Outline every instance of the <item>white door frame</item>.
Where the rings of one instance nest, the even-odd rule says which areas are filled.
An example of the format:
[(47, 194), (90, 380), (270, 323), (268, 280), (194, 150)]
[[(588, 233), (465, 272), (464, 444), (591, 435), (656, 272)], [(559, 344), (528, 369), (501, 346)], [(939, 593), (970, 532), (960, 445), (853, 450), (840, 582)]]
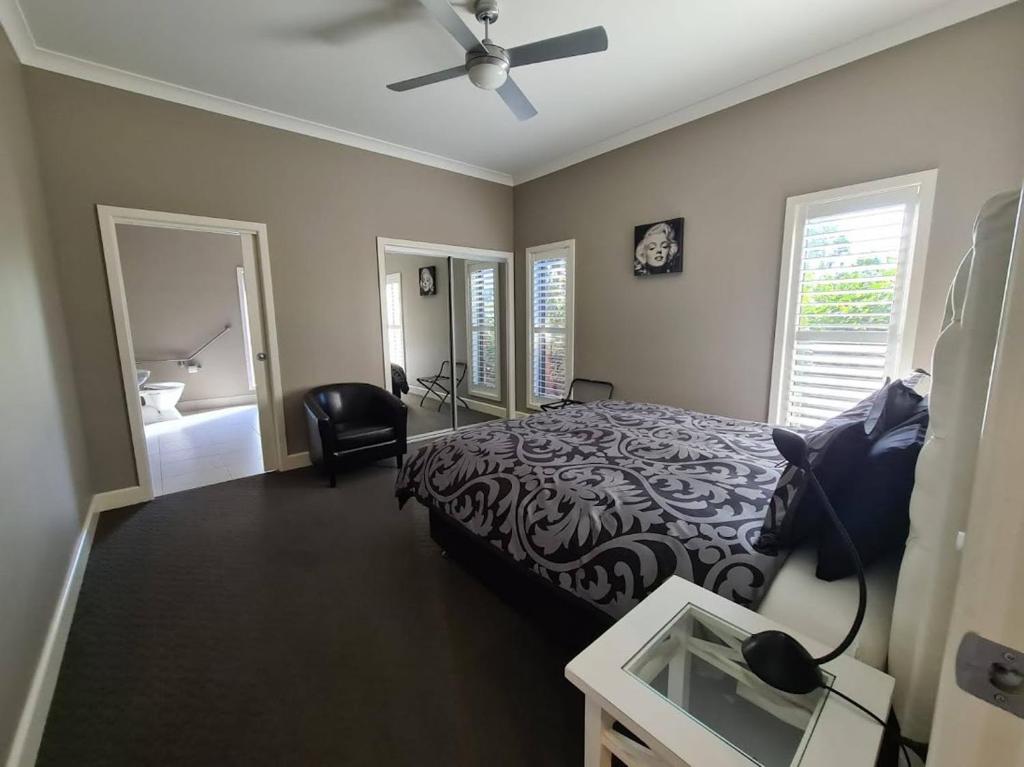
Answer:
[[(257, 392), (261, 409), (269, 410), (273, 434), (262, 438), (264, 468), (269, 471), (280, 469), (286, 454), (283, 397), (271, 276), (268, 238), (266, 224), (103, 205), (96, 205), (121, 368), (124, 397), (129, 420), (138, 484), (128, 503), (147, 501), (154, 498), (136, 372), (136, 361), (132, 339), (116, 227), (121, 224), (225, 234), (242, 236), (243, 252), (247, 249), (245, 235), (252, 235), (255, 246), (253, 256), (258, 268), (259, 278), (247, 272), (245, 278), (251, 319), (261, 320), (268, 368), (269, 392)], [(257, 343), (260, 335), (257, 331), (253, 336)], [(261, 432), (267, 426), (261, 422)]]
[[(386, 273), (385, 259), (387, 254), (410, 255), (469, 261), (488, 261), (506, 264), (505, 309), (505, 378), (507, 418), (514, 418), (516, 413), (515, 366), (515, 343), (514, 254), (511, 252), (378, 237), (377, 245), (381, 323), (381, 340), (383, 363), (383, 385), (386, 390), (391, 391), (390, 365), (387, 340)], [(451, 431), (448, 429), (408, 438), (410, 442), (421, 441)], [(453, 305), (452, 295), (454, 290), (453, 280), (449, 280), (449, 302)], [(449, 327), (450, 339), (454, 331)], [(454, 306), (449, 316), (454, 317)]]

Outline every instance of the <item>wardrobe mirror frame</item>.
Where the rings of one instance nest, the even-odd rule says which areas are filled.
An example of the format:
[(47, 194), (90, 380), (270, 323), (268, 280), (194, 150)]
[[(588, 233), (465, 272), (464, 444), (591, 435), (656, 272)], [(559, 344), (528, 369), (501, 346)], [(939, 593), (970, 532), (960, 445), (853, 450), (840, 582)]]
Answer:
[[(448, 271), (448, 336), (449, 358), (453, 372), (455, 365), (455, 317), (454, 268), (465, 268), (465, 262), (495, 262), (505, 267), (498, 272), (501, 288), (501, 304), (504, 310), (502, 318), (504, 347), (502, 351), (501, 370), (505, 394), (505, 420), (516, 418), (514, 288), (515, 284), (514, 256), (513, 252), (377, 237), (378, 270), (378, 287), (381, 323), (382, 385), (386, 390), (391, 391), (391, 374), (387, 339), (386, 256), (413, 256), (446, 259)], [(408, 437), (409, 444), (432, 439), (453, 432), (457, 427), (457, 407), (453, 407), (452, 427)]]

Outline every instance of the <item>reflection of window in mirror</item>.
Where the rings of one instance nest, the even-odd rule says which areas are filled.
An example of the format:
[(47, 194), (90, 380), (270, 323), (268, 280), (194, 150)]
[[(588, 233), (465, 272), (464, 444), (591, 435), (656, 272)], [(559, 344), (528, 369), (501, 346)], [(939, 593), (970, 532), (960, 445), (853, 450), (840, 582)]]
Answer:
[(390, 362), (405, 368), (406, 364), (405, 353), (405, 339), (402, 302), (402, 285), (400, 273), (386, 274), (386, 289), (385, 293), (386, 301), (388, 352)]
[(498, 274), (499, 265), (493, 262), (475, 263), (466, 262), (467, 330), (468, 390), (472, 395), (494, 400), (500, 400), (500, 334), (498, 324), (499, 303), (498, 290), (499, 281)]

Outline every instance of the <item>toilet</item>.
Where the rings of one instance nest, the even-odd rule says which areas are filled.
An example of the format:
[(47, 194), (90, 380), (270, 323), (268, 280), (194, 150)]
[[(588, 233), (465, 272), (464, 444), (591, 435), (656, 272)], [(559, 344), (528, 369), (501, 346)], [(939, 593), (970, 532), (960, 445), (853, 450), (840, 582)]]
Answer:
[(160, 383), (144, 384), (139, 388), (143, 406), (152, 407), (161, 412), (174, 409), (183, 394), (185, 384), (181, 382), (164, 382)]

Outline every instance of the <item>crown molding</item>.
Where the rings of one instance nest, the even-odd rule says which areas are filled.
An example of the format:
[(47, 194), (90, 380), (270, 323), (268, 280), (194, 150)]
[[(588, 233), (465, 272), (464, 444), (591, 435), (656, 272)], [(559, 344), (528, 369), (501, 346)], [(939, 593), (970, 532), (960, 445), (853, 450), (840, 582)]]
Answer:
[(571, 153), (536, 166), (522, 173), (509, 174), (240, 102), (56, 52), (37, 45), (17, 0), (0, 0), (0, 24), (5, 30), (20, 61), (26, 65), (136, 93), (268, 126), (509, 186), (525, 183), (733, 106), (992, 10), (1011, 4), (1017, 0), (954, 0), (933, 10), (761, 77)]
[(933, 10), (871, 34), (746, 83), (572, 153), (537, 166), (527, 172), (514, 174), (514, 185), (525, 183), (736, 105), (933, 32), (1012, 3), (1017, 0), (955, 0)]
[(50, 50), (38, 45), (17, 0), (0, 0), (0, 25), (5, 29), (17, 56), (22, 64), (183, 105), (404, 160), (508, 186), (514, 183), (511, 175), (409, 147), (207, 93)]

